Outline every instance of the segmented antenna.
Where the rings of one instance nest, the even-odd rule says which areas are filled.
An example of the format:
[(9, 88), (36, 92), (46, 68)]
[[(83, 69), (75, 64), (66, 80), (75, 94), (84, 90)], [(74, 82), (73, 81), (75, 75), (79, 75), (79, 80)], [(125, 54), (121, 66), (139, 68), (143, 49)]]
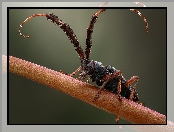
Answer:
[(21, 29), (24, 24), (31, 19), (37, 16), (46, 16), (46, 14), (33, 14), (33, 15), (24, 20), (20, 25), (18, 29), (18, 31), (20, 35), (21, 36), (25, 38), (32, 38), (30, 36), (26, 36), (21, 33)]
[[(139, 11), (135, 9), (130, 9), (130, 10), (135, 12), (139, 14), (138, 15), (142, 17), (146, 25), (146, 35), (148, 32), (148, 23), (145, 16)], [(147, 6), (142, 3), (138, 2), (132, 2), (139, 5), (143, 7), (145, 7)], [(105, 2), (98, 7), (101, 7), (107, 5), (109, 2)]]
[(140, 16), (142, 17), (146, 25), (146, 35), (148, 32), (148, 23), (146, 17), (139, 11), (135, 9), (130, 9), (130, 10), (135, 12)]
[(85, 53), (87, 61), (89, 59), (91, 46), (92, 46), (92, 35), (95, 22), (97, 21), (98, 15), (105, 11), (107, 9), (103, 9), (99, 11), (92, 16), (90, 23), (87, 29), (86, 45)]
[(47, 13), (49, 14), (34, 14), (22, 22), (18, 29), (18, 31), (20, 35), (21, 36), (25, 38), (31, 38), (30, 36), (26, 36), (22, 34), (20, 30), (21, 30), (22, 26), (28, 21), (33, 18), (37, 16), (43, 16), (47, 17), (47, 21), (49, 18), (51, 21), (51, 22), (55, 23), (64, 31), (68, 38), (69, 38), (70, 42), (74, 44), (75, 49), (77, 52), (81, 60), (82, 60), (86, 57), (84, 57), (84, 53), (83, 50), (79, 44), (78, 40), (76, 36), (71, 28), (68, 24), (64, 22), (57, 16), (52, 13)]

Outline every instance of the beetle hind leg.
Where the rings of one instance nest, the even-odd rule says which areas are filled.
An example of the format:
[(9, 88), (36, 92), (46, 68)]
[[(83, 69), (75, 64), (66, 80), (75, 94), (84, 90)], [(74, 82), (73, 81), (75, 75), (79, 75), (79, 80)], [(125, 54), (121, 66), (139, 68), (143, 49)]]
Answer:
[(119, 120), (119, 116), (116, 115), (115, 120), (117, 124)]
[(135, 82), (135, 83), (131, 92), (129, 99), (132, 100), (133, 100), (134, 95), (137, 83), (138, 83), (139, 77), (138, 76), (134, 76), (132, 77), (128, 80), (126, 82), (124, 85), (126, 87), (130, 85), (134, 82)]

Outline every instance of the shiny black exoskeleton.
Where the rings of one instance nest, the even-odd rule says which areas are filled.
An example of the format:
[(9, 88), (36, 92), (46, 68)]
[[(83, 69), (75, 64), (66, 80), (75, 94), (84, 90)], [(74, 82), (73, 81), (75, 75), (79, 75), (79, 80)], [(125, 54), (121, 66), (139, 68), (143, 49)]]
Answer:
[[(93, 83), (95, 81), (98, 86), (102, 86), (105, 81), (108, 81), (103, 79), (108, 75), (108, 76), (113, 74), (113, 73), (117, 71), (115, 68), (109, 65), (105, 66), (103, 66), (101, 62), (99, 62), (91, 60), (82, 69), (84, 69), (80, 75), (80, 76), (85, 77), (83, 76), (89, 75), (89, 76)], [(134, 102), (138, 102), (139, 100), (138, 94), (136, 92), (135, 88), (133, 88), (133, 86), (129, 84), (130, 85), (125, 85), (127, 81), (126, 80), (123, 76), (120, 77), (120, 73), (119, 75), (117, 75), (113, 78), (110, 80), (105, 84), (103, 89), (105, 89), (115, 94), (119, 94), (123, 97), (127, 98), (125, 99), (130, 99), (130, 96), (133, 91), (133, 95), (132, 99)], [(119, 79), (120, 79), (121, 85), (121, 92), (119, 93), (118, 91)]]

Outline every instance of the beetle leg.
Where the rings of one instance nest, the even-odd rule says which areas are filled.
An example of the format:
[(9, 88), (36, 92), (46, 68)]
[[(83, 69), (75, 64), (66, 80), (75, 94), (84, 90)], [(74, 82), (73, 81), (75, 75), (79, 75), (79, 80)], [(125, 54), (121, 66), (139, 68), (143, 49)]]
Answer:
[(126, 87), (130, 85), (134, 82), (135, 82), (135, 83), (133, 87), (132, 91), (130, 95), (130, 98), (128, 99), (132, 100), (134, 96), (135, 91), (137, 83), (138, 83), (139, 77), (138, 76), (134, 76), (132, 77), (128, 80), (126, 82), (124, 85)]
[(72, 77), (73, 76), (77, 74), (82, 68), (81, 66), (77, 68), (73, 73), (69, 74), (68, 75)]
[(119, 75), (120, 76), (117, 89), (117, 92), (119, 100), (121, 99), (120, 93), (121, 91), (121, 84), (122, 72), (120, 70), (116, 70), (114, 73), (110, 74), (109, 74), (102, 78), (104, 79), (101, 79), (106, 81), (102, 84), (102, 85), (100, 89), (96, 95), (94, 99), (94, 101), (98, 99), (100, 94), (101, 94), (101, 92), (104, 88), (107, 83), (111, 80)]
[(115, 117), (116, 122), (117, 124), (119, 120), (119, 116), (116, 115), (116, 119)]

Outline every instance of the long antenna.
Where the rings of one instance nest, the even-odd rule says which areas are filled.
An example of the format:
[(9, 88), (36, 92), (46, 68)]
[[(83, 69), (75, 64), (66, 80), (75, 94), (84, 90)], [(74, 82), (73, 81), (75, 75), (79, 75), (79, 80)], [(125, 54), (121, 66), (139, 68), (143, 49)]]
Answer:
[[(148, 23), (146, 17), (139, 11), (135, 9), (130, 9), (130, 10), (135, 12), (141, 17), (142, 17), (146, 25), (146, 35), (148, 32)], [(139, 5), (143, 7), (145, 7), (147, 6), (142, 3), (138, 2), (132, 2)], [(108, 4), (109, 4), (109, 2), (105, 2), (98, 7), (102, 7)]]
[(37, 16), (44, 16), (48, 19), (46, 20), (50, 19), (51, 21), (52, 22), (59, 26), (62, 29), (69, 39), (71, 43), (73, 43), (74, 46), (76, 51), (78, 54), (81, 60), (82, 60), (86, 57), (84, 57), (84, 53), (83, 50), (79, 44), (79, 42), (76, 36), (71, 28), (68, 24), (64, 22), (57, 16), (51, 13), (47, 13), (45, 14), (34, 14), (23, 21), (20, 25), (18, 29), (18, 31), (20, 35), (21, 36), (25, 38), (31, 38), (30, 36), (26, 36), (22, 34), (20, 30), (21, 30), (22, 26), (28, 21), (33, 18)]

